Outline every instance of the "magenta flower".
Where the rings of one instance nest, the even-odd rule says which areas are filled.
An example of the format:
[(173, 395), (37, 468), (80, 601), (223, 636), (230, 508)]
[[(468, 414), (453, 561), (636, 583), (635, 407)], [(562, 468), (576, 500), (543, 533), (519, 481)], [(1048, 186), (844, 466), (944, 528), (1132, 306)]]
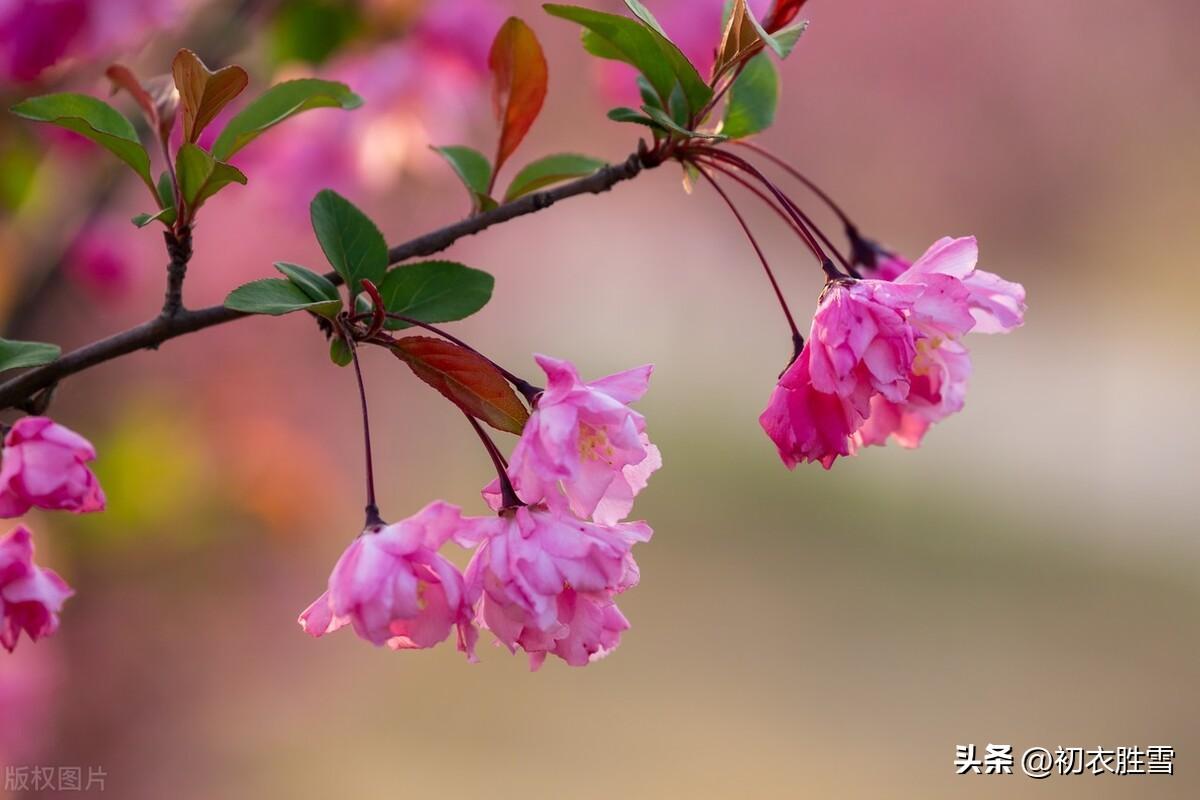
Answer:
[(474, 645), (477, 635), (471, 623), (472, 609), (468, 601), (462, 576), (458, 569), (436, 551), (465, 524), (458, 508), (440, 501), (432, 503), (413, 516), (396, 524), (368, 529), (350, 545), (333, 568), (326, 591), (299, 618), (300, 626), (315, 638), (350, 624), (359, 636), (378, 646), (386, 645), (394, 649), (427, 649), (445, 640), (453, 627), (457, 628), (459, 648), (474, 661)]
[(74, 592), (54, 571), (38, 567), (33, 561), (34, 550), (30, 530), (20, 525), (0, 542), (0, 644), (12, 653), (23, 630), (32, 641), (54, 634), (59, 624), (58, 616), (64, 603)]
[[(661, 467), (661, 455), (645, 434), (645, 419), (628, 406), (646, 393), (653, 366), (648, 365), (584, 383), (571, 363), (538, 354), (535, 358), (546, 374), (549, 382), (512, 453), (509, 473), (522, 500), (528, 503), (554, 502), (564, 494), (574, 515), (611, 525), (629, 516), (635, 497), (647, 484), (650, 474)], [(484, 491), (498, 493), (497, 482)]]
[(859, 413), (865, 416), (870, 395), (878, 393), (895, 402), (903, 402), (909, 391), (909, 376), (915, 352), (915, 334), (904, 313), (925, 294), (919, 286), (903, 286), (876, 280), (834, 281), (827, 286), (813, 320), (807, 349), (811, 351), (809, 371), (813, 387), (820, 392), (837, 395), (852, 402)]
[(86, 465), (97, 457), (93, 446), (83, 437), (45, 417), (26, 417), (16, 422), (5, 438), (0, 469), (0, 517), (14, 517), (24, 515), (32, 506), (49, 510), (63, 510), (79, 513), (102, 511), (105, 506), (105, 496), (95, 476)]
[(518, 647), (530, 654), (532, 668), (537, 670), (549, 652), (576, 666), (583, 666), (615, 648), (628, 624), (612, 602), (615, 595), (637, 584), (640, 574), (631, 552), (634, 543), (649, 541), (653, 531), (643, 523), (599, 524), (583, 521), (540, 505), (507, 511), (494, 518), (476, 518), (460, 540), (463, 545), (479, 545), (465, 573), (470, 596), (480, 599), (479, 622), (513, 653)]
[(852, 451), (850, 436), (860, 425), (865, 412), (857, 410), (861, 406), (869, 406), (870, 397), (860, 388), (860, 396), (852, 399), (814, 389), (810, 374), (811, 348), (806, 345), (798, 357), (782, 375), (759, 421), (763, 429), (776, 445), (781, 458), (789, 469), (794, 469), (798, 463), (820, 462), (825, 469), (830, 469), (837, 457), (850, 455)]

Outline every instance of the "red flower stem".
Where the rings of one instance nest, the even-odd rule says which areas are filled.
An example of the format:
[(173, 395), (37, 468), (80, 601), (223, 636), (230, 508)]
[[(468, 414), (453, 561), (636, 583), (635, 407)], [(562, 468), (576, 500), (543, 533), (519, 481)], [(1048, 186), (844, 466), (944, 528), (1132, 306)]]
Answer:
[(757, 255), (762, 265), (786, 319), (792, 334), (793, 342), (802, 342), (803, 337), (787, 303), (785, 297), (770, 265), (762, 249), (745, 219), (732, 200), (716, 180), (706, 171), (701, 168), (700, 173), (709, 183), (725, 202), (741, 226)]
[(464, 415), (481, 440), (495, 467), (501, 489), (502, 503), (502, 511), (518, 508), (525, 505), (518, 497), (507, 473), (507, 463), (492, 439), (474, 417), (464, 411)]
[(747, 148), (769, 160), (778, 166), (809, 189), (830, 208), (848, 230), (858, 230), (846, 212), (834, 201), (830, 195), (814, 182), (785, 160), (762, 147), (751, 142), (743, 141), (735, 141), (731, 143)]
[(364, 439), (366, 485), (365, 528), (384, 524), (380, 516), (376, 498), (368, 405), (363, 375), (356, 345), (350, 334), (339, 326), (339, 333), (350, 349), (360, 397)]

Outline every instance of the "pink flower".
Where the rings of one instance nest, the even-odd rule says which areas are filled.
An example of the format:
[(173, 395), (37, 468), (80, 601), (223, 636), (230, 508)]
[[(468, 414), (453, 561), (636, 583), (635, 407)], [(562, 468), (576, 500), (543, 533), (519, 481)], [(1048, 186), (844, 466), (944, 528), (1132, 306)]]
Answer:
[(825, 469), (830, 468), (838, 456), (851, 455), (850, 436), (862, 422), (863, 414), (855, 407), (869, 402), (869, 397), (851, 400), (832, 393), (821, 392), (813, 387), (810, 372), (811, 349), (807, 344), (798, 357), (782, 375), (759, 421), (764, 430), (776, 445), (781, 458), (790, 470), (800, 463), (820, 462)]
[(59, 624), (58, 616), (64, 603), (74, 592), (54, 571), (38, 567), (33, 562), (34, 549), (29, 529), (19, 526), (0, 542), (0, 644), (12, 653), (23, 630), (32, 641), (54, 634)]
[(640, 574), (631, 552), (633, 544), (650, 540), (653, 531), (643, 523), (604, 525), (583, 521), (540, 505), (507, 511), (498, 517), (476, 519), (459, 540), (463, 545), (480, 544), (465, 573), (471, 597), (481, 597), (479, 620), (513, 653), (519, 647), (530, 654), (532, 668), (537, 670), (549, 652), (576, 666), (584, 665), (614, 649), (628, 624), (612, 602), (615, 595), (637, 584)]
[(924, 294), (921, 287), (899, 286), (885, 281), (864, 280), (860, 281), (835, 281), (827, 286), (813, 320), (807, 349), (811, 351), (808, 369), (813, 387), (820, 392), (836, 395), (853, 403), (860, 414), (866, 415), (870, 394), (879, 393), (894, 402), (902, 402), (909, 392), (909, 376), (915, 352), (915, 336), (905, 314)]
[(919, 259), (895, 278), (897, 284), (923, 286), (925, 292), (909, 313), (917, 336), (917, 356), (913, 361), (909, 395), (903, 403), (880, 397), (873, 398), (869, 417), (854, 438), (854, 446), (883, 445), (890, 435), (905, 447), (917, 447), (931, 425), (963, 409), (971, 365), (969, 352), (959, 339), (968, 331), (986, 333), (1008, 332), (1024, 323), (1025, 292), (1022, 286), (976, 268), (979, 247), (972, 236), (956, 239), (942, 238)]
[(77, 235), (69, 250), (66, 259), (68, 274), (96, 299), (110, 301), (127, 294), (132, 289), (135, 268), (129, 252), (130, 231), (135, 230), (124, 219), (119, 225), (114, 218), (91, 223)]
[(96, 457), (95, 450), (85, 438), (45, 417), (25, 417), (18, 421), (5, 437), (0, 472), (0, 517), (13, 517), (25, 514), (31, 507), (80, 513), (102, 511), (105, 506), (105, 496), (95, 476), (85, 465)]
[(431, 647), (445, 640), (453, 627), (458, 629), (458, 647), (473, 660), (476, 634), (471, 622), (472, 612), (460, 571), (436, 551), (464, 525), (459, 509), (441, 501), (432, 503), (412, 517), (392, 525), (368, 529), (350, 545), (334, 567), (326, 591), (299, 618), (300, 627), (316, 638), (350, 623), (358, 635), (378, 646), (385, 644), (394, 649), (418, 649)]
[[(628, 516), (636, 494), (646, 486), (651, 473), (661, 467), (661, 455), (645, 434), (645, 418), (628, 407), (647, 392), (652, 366), (644, 366), (585, 383), (571, 363), (538, 354), (535, 358), (546, 374), (549, 382), (512, 453), (509, 472), (520, 497), (526, 502), (554, 502), (560, 495), (559, 484), (574, 514), (610, 525)], [(498, 483), (494, 483), (486, 492), (498, 492)]]

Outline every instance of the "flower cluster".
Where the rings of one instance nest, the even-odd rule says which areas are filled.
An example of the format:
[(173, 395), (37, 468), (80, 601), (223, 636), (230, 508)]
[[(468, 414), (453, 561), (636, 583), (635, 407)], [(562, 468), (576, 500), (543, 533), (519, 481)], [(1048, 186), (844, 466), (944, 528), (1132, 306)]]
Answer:
[(974, 237), (940, 239), (912, 265), (891, 254), (878, 265), (873, 277), (862, 279), (834, 279), (827, 284), (813, 319), (809, 340), (781, 378), (759, 421), (790, 469), (802, 462), (820, 462), (827, 470), (839, 456), (853, 455), (862, 446), (883, 445), (890, 436), (903, 446), (916, 448), (931, 425), (962, 409), (971, 366), (968, 352), (961, 340), (968, 332), (1003, 333), (1023, 324), (1025, 293), (1021, 286), (976, 268), (979, 251)]
[[(95, 449), (83, 437), (45, 417), (27, 417), (18, 421), (6, 434), (0, 467), (0, 518), (20, 517), (33, 508), (84, 513), (104, 510), (104, 494), (87, 464), (95, 458)], [(33, 641), (56, 632), (62, 604), (74, 593), (57, 574), (34, 564), (32, 536), (28, 528), (21, 525), (0, 541), (0, 644), (11, 652), (23, 630)]]
[[(478, 626), (488, 630), (511, 651), (525, 650), (535, 670), (552, 654), (575, 666), (583, 666), (615, 649), (629, 624), (615, 604), (615, 596), (637, 584), (640, 573), (631, 553), (634, 544), (649, 540), (652, 530), (642, 522), (621, 522), (631, 511), (633, 499), (661, 463), (658, 451), (647, 439), (644, 418), (628, 406), (646, 392), (651, 369), (647, 366), (585, 384), (571, 363), (538, 356), (548, 380), (514, 450), (505, 478), (518, 497), (507, 503), (499, 480), (483, 490), (497, 516), (468, 517), (453, 505), (437, 501), (401, 523), (370, 525), (342, 555), (330, 576), (327, 591), (299, 617), (303, 630), (318, 637), (349, 624), (364, 640), (396, 649), (432, 647), (456, 631), (458, 646), (473, 661)], [(450, 540), (475, 551), (463, 574), (437, 551)]]

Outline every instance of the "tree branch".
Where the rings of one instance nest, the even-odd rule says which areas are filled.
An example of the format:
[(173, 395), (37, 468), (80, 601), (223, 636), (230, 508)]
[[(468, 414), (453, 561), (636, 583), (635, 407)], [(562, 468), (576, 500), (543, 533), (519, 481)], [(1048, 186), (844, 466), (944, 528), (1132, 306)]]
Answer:
[[(68, 353), (53, 362), (33, 369), (0, 384), (0, 409), (28, 407), (37, 393), (51, 389), (64, 378), (141, 349), (154, 349), (167, 340), (249, 316), (221, 305), (195, 310), (179, 309), (170, 314), (164, 313), (146, 322)], [(460, 239), (521, 216), (543, 210), (561, 200), (580, 195), (604, 193), (617, 184), (634, 178), (644, 170), (660, 166), (665, 154), (643, 148), (623, 162), (607, 166), (590, 176), (504, 204), (488, 212), (473, 216), (391, 248), (388, 260), (392, 265), (413, 258), (435, 254), (449, 247)], [(327, 278), (336, 283), (342, 282), (337, 274), (328, 274)]]

